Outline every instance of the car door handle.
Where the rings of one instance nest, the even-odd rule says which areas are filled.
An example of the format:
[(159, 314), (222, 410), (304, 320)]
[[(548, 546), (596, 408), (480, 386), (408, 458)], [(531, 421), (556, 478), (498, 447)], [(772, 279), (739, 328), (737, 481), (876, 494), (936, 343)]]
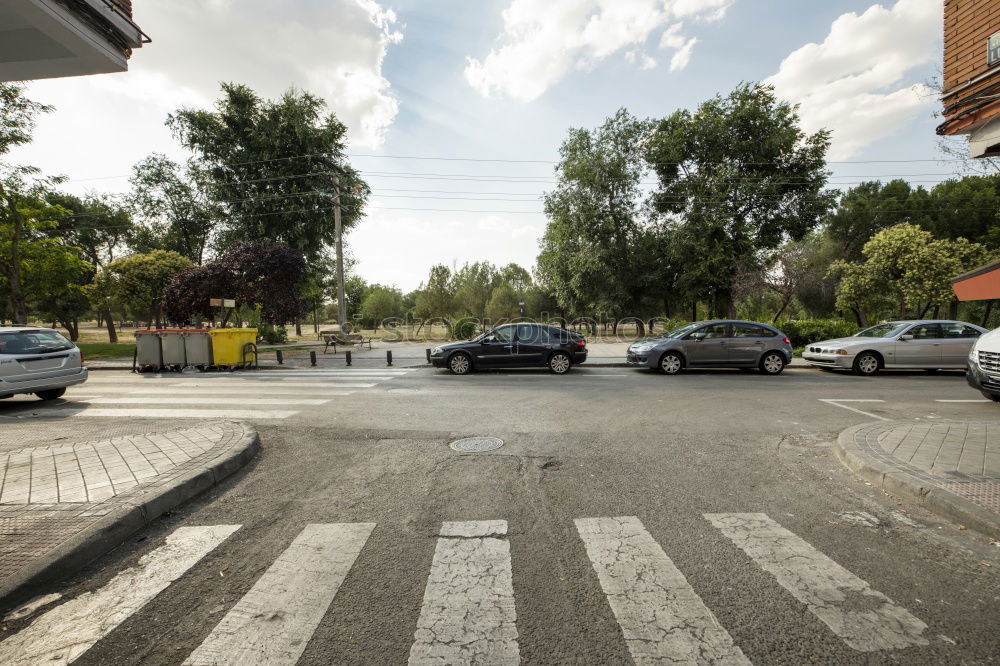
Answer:
[(504, 348), (510, 349), (513, 348), (513, 345), (504, 345)]

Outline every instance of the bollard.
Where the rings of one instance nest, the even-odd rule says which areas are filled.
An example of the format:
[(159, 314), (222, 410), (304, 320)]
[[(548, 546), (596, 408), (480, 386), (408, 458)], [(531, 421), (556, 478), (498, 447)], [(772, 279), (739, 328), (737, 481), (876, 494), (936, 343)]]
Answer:
[(352, 357), (351, 352), (352, 351), (349, 350), (345, 351), (346, 364), (347, 366), (351, 366), (352, 362)]
[(316, 355), (315, 351), (310, 351), (310, 358), (311, 366), (316, 366), (317, 362), (316, 359)]
[(392, 366), (392, 354), (391, 350), (387, 350), (386, 355), (387, 360), (387, 364), (388, 366)]
[(431, 348), (426, 348), (425, 351), (427, 362), (427, 363), (431, 363)]
[(282, 350), (276, 350), (276, 355), (277, 363), (280, 365), (284, 364), (283, 363), (283, 355)]

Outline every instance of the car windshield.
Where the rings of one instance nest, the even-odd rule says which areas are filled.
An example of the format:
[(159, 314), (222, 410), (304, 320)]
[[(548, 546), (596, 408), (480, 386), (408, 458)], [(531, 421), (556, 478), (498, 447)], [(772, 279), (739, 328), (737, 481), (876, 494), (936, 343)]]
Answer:
[(856, 333), (854, 337), (888, 338), (896, 334), (907, 325), (896, 322), (889, 322), (873, 326)]
[(682, 337), (696, 328), (701, 325), (699, 322), (694, 322), (680, 327), (664, 333), (657, 337), (664, 338), (680, 338)]
[(0, 333), (0, 354), (42, 354), (73, 349), (73, 344), (57, 332), (49, 330), (26, 330)]

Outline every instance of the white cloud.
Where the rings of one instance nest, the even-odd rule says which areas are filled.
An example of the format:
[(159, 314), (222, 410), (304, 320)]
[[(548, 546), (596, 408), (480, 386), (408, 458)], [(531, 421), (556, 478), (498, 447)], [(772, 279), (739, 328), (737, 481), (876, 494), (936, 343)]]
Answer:
[(671, 61), (671, 70), (676, 71), (687, 65), (696, 40), (681, 36), (682, 24), (674, 19), (686, 17), (707, 21), (720, 20), (734, 0), (513, 0), (503, 12), (504, 31), (499, 38), (500, 45), (482, 59), (468, 57), (465, 72), (467, 82), (484, 97), (497, 91), (523, 101), (534, 100), (574, 69), (587, 69), (620, 50), (626, 49), (626, 60), (645, 69), (656, 67), (656, 61), (648, 55), (638, 58), (635, 47), (641, 47), (654, 32), (668, 25), (659, 47), (677, 51)]
[(276, 97), (293, 85), (318, 94), (348, 127), (352, 147), (380, 147), (398, 112), (398, 104), (381, 69), (389, 47), (403, 39), (394, 13), (373, 0), (333, 0), (312, 3), (307, 12), (300, 0), (214, 0), (210, 1), (135, 2), (136, 20), (154, 41), (133, 53), (128, 73), (38, 81), (30, 84), (30, 97), (56, 106), (56, 112), (42, 118), (33, 143), (19, 150), (19, 160), (42, 167), (48, 173), (66, 173), (79, 182), (68, 184), (69, 189), (97, 188), (122, 191), (127, 188), (127, 179), (91, 181), (77, 180), (99, 176), (127, 174), (135, 163), (154, 150), (179, 156), (181, 151), (163, 124), (168, 113), (184, 106), (207, 107), (219, 96), (220, 81), (245, 82), (264, 97)]
[(876, 3), (862, 14), (846, 13), (835, 19), (824, 42), (806, 44), (785, 58), (776, 74), (765, 81), (774, 85), (778, 95), (799, 104), (803, 127), (810, 132), (827, 127), (833, 134), (832, 159), (844, 159), (856, 154), (872, 142), (898, 132), (905, 123), (934, 104), (935, 99), (928, 87), (913, 80), (904, 81), (908, 72), (939, 57), (940, 49), (933, 46), (940, 37), (942, 13), (940, 0), (899, 0), (889, 9)]

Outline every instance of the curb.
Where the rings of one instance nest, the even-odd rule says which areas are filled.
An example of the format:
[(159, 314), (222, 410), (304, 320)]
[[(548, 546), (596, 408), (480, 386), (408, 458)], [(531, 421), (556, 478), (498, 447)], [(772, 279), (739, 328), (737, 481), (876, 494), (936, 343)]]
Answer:
[(882, 422), (872, 422), (849, 427), (839, 434), (835, 447), (836, 456), (847, 468), (879, 489), (889, 493), (914, 500), (922, 507), (943, 517), (989, 536), (1000, 535), (1000, 516), (937, 485), (931, 484), (908, 473), (875, 459), (862, 450), (856, 440), (856, 434), (862, 429), (886, 424)]
[(161, 487), (152, 487), (138, 494), (18, 571), (0, 582), (0, 602), (19, 594), (29, 592), (29, 587), (70, 575), (120, 545), (131, 535), (166, 512), (209, 489), (249, 463), (259, 450), (259, 435), (253, 427), (242, 422), (243, 436), (212, 460)]

